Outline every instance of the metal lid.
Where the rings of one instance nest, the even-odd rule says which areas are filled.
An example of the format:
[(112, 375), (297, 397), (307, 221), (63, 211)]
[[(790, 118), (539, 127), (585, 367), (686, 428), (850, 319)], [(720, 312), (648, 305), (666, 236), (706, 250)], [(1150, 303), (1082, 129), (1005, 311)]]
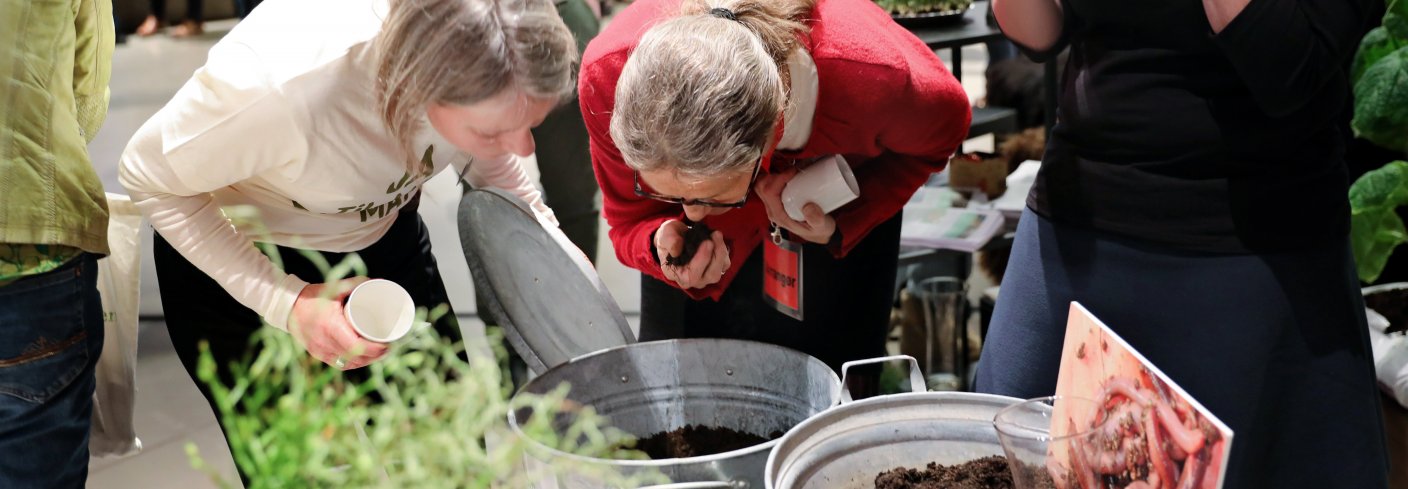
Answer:
[(540, 223), (528, 204), (499, 189), (477, 189), (467, 193), (461, 200), (458, 214), (461, 242), (483, 306), (489, 309), (486, 323), (497, 319), (512, 347), (520, 354), (535, 374), (585, 354), (635, 342), (627, 321), (587, 258), (557, 227)]

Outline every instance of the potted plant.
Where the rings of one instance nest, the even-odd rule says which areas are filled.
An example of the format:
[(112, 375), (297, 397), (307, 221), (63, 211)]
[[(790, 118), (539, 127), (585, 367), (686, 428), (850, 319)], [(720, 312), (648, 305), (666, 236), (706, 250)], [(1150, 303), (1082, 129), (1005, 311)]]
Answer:
[[(532, 417), (522, 426), (526, 434), (539, 442), (570, 453), (596, 457), (645, 458), (643, 453), (629, 449), (633, 437), (607, 426), (606, 421), (589, 409), (564, 402), (566, 387), (544, 396), (512, 395), (501, 363), (505, 355), (500, 346), (495, 356), (476, 351), (466, 355), (464, 344), (442, 341), (430, 327), (393, 344), (387, 355), (369, 367), (366, 381), (355, 382), (306, 354), (290, 335), (266, 327), (256, 340), (264, 347), (258, 355), (243, 365), (234, 365), (233, 383), (221, 382), (207, 349), (199, 360), (197, 376), (211, 388), (234, 459), (246, 477), (248, 488), (382, 487), (387, 488), (529, 488), (560, 471), (598, 471), (589, 475), (617, 488), (665, 482), (658, 474), (644, 473), (627, 477), (590, 467), (553, 467), (546, 473), (528, 473), (522, 469), (525, 452), (532, 449), (528, 440), (508, 434), (507, 413), (525, 406), (545, 415)], [(193, 467), (205, 471), (220, 488), (239, 486), (223, 479), (203, 461), (193, 444), (186, 445)], [(318, 257), (309, 256), (329, 278), (339, 278), (361, 268), (355, 256), (332, 270)], [(433, 311), (419, 310), (418, 319), (433, 319), (447, 312), (443, 305)], [(561, 438), (551, 423), (571, 423)], [(488, 345), (501, 345), (493, 330)]]
[[(1352, 66), (1355, 105), (1352, 125), (1356, 136), (1400, 154), (1408, 153), (1408, 0), (1390, 0), (1381, 26), (1370, 31), (1362, 40)], [(1396, 246), (1408, 240), (1408, 231), (1395, 209), (1408, 203), (1408, 161), (1394, 161), (1359, 178), (1350, 189), (1352, 246), (1360, 279), (1367, 284), (1377, 281)], [(1408, 283), (1389, 283), (1363, 289), (1371, 315), (1371, 340), (1379, 383), (1397, 402), (1384, 398), (1383, 405), (1389, 452), (1391, 460), (1404, 460), (1408, 455), (1408, 378), (1408, 339), (1401, 335), (1408, 326)], [(1408, 489), (1408, 469), (1398, 464), (1392, 467), (1391, 488)]]
[[(1408, 153), (1408, 0), (1390, 0), (1382, 26), (1370, 31), (1362, 40), (1352, 66), (1355, 104), (1352, 125), (1356, 136), (1400, 153)], [(1368, 284), (1377, 280), (1394, 248), (1408, 240), (1408, 231), (1394, 210), (1408, 203), (1408, 162), (1396, 161), (1362, 176), (1351, 186), (1350, 199), (1352, 214), (1352, 242), (1360, 279)], [(1408, 318), (1401, 314), (1408, 301), (1408, 284), (1387, 284), (1366, 289), (1366, 299), (1376, 311), (1393, 316), (1391, 328), (1395, 331), (1408, 330)]]

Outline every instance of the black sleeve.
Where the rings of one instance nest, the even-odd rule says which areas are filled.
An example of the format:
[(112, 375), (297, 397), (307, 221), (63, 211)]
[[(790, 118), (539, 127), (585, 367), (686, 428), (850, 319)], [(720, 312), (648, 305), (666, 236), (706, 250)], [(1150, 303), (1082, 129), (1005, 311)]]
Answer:
[[(1056, 42), (1049, 48), (1045, 50), (1036, 50), (1028, 47), (1014, 40), (1011, 41), (1020, 51), (1030, 59), (1038, 63), (1043, 63), (1053, 60), (1068, 46), (1073, 35), (1080, 27), (1080, 21), (1067, 0), (1061, 0), (1062, 12), (1062, 31)], [(997, 28), (1001, 29), (1000, 23)]]
[(1257, 103), (1266, 114), (1274, 117), (1289, 114), (1308, 103), (1330, 79), (1344, 76), (1348, 63), (1365, 31), (1372, 0), (1251, 0), (1250, 4), (1215, 37), (1215, 41), (1249, 89)]

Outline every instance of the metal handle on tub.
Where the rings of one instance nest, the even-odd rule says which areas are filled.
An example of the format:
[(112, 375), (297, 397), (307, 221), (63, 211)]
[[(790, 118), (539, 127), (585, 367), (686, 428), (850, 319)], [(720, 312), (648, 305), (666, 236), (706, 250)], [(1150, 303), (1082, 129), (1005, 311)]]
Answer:
[(895, 355), (891, 356), (845, 362), (842, 366), (842, 381), (841, 404), (846, 404), (854, 401), (847, 380), (848, 372), (851, 367), (896, 361), (907, 361), (910, 366), (909, 376), (911, 392), (927, 392), (927, 385), (916, 359), (907, 355)]
[(693, 482), (675, 483), (659, 485), (645, 486), (637, 489), (740, 489), (746, 487), (745, 484), (726, 481), (711, 481), (707, 482)]

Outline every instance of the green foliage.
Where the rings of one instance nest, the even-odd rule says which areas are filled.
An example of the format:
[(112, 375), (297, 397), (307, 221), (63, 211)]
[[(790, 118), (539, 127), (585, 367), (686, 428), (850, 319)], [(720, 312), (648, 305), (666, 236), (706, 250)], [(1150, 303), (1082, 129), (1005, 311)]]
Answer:
[[(1383, 147), (1408, 154), (1408, 0), (1391, 0), (1382, 26), (1371, 30), (1361, 42), (1352, 67), (1355, 103), (1352, 125), (1356, 135)], [(1357, 264), (1357, 274), (1362, 281), (1371, 283), (1377, 280), (1394, 249), (1408, 239), (1404, 224), (1395, 211), (1397, 207), (1408, 204), (1408, 163), (1397, 161), (1366, 174), (1353, 184), (1350, 191), (1352, 247)]]
[(883, 366), (879, 381), (879, 395), (884, 395), (904, 393), (909, 392), (908, 388), (909, 380), (906, 367), (900, 367), (892, 363), (888, 363)]
[[(585, 457), (624, 459), (643, 458), (643, 453), (620, 448), (631, 445), (631, 436), (607, 426), (606, 420), (589, 409), (565, 401), (566, 387), (544, 396), (512, 395), (500, 362), (505, 356), (496, 332), (491, 331), (488, 343), (495, 352), (467, 351), (462, 343), (449, 343), (427, 327), (392, 345), (389, 353), (366, 369), (366, 380), (356, 380), (310, 357), (291, 335), (266, 327), (256, 338), (260, 353), (245, 363), (232, 365), (232, 379), (221, 380), (208, 349), (203, 346), (196, 376), (211, 388), (235, 462), (249, 478), (249, 489), (345, 487), (360, 488), (522, 488), (565, 471), (577, 472), (618, 487), (636, 487), (648, 483), (668, 482), (656, 473), (621, 475), (594, 465), (561, 465), (531, 474), (522, 469), (525, 453), (543, 448), (535, 442)], [(319, 257), (310, 256), (330, 278), (364, 271), (355, 255), (333, 268)], [(523, 423), (522, 429), (534, 442), (508, 431), (507, 413), (525, 408), (541, 414)], [(203, 461), (193, 444), (186, 447), (194, 468), (205, 471), (222, 487), (238, 487), (223, 479)], [(417, 319), (431, 321), (447, 311), (444, 304), (433, 311), (420, 310)], [(571, 426), (553, 426), (566, 420)]]
[(1402, 0), (1391, 0), (1387, 6), (1387, 10), (1386, 15), (1383, 21), (1383, 25), (1391, 32), (1393, 36), (1402, 39), (1408, 39), (1408, 1)]
[(1353, 124), (1356, 135), (1383, 147), (1408, 153), (1408, 47), (1402, 47), (1384, 56), (1366, 68), (1355, 87), (1355, 109)]
[(1393, 37), (1385, 27), (1381, 26), (1370, 30), (1361, 41), (1360, 46), (1353, 61), (1351, 80), (1357, 83), (1367, 69), (1388, 55), (1408, 45), (1408, 39)]
[(1357, 272), (1360, 279), (1369, 284), (1377, 279), (1393, 250), (1400, 244), (1408, 240), (1408, 234), (1402, 221), (1394, 211), (1397, 207), (1408, 203), (1408, 162), (1395, 161), (1379, 169), (1369, 172), (1354, 183), (1350, 190), (1352, 245), (1357, 264)]
[(1386, 148), (1408, 153), (1408, 0), (1392, 0), (1382, 26), (1369, 32), (1361, 42), (1353, 64), (1352, 72), (1355, 100), (1354, 115), (1352, 125), (1356, 135)]
[[(264, 349), (249, 366), (235, 366), (235, 382), (227, 387), (217, 380), (214, 362), (206, 351), (199, 364), (198, 377), (212, 387), (236, 463), (250, 478), (250, 489), (327, 487), (522, 488), (554, 473), (523, 473), (520, 464), (531, 442), (508, 432), (505, 420), (509, 410), (527, 407), (540, 414), (561, 412), (566, 388), (541, 397), (522, 395), (509, 399), (497, 364), (485, 354), (463, 359), (461, 346), (445, 343), (430, 329), (397, 346), (384, 358), (371, 366), (368, 380), (352, 383), (336, 370), (312, 359), (286, 334), (267, 328), (259, 337)], [(603, 458), (640, 458), (640, 453), (619, 448), (630, 444), (630, 435), (605, 427), (605, 420), (586, 407), (570, 417), (574, 425), (565, 431), (583, 436), (559, 436), (551, 424), (556, 416), (535, 416), (522, 426), (530, 437), (570, 453)], [(621, 487), (635, 487), (647, 481), (659, 481), (658, 476), (623, 477), (593, 466), (553, 467), (562, 471), (584, 471)], [(192, 446), (188, 446), (195, 468), (207, 470), (222, 487), (234, 487), (207, 468)]]
[(929, 12), (945, 12), (968, 9), (972, 4), (973, 0), (874, 0), (879, 6), (892, 14), (899, 15), (912, 15)]

